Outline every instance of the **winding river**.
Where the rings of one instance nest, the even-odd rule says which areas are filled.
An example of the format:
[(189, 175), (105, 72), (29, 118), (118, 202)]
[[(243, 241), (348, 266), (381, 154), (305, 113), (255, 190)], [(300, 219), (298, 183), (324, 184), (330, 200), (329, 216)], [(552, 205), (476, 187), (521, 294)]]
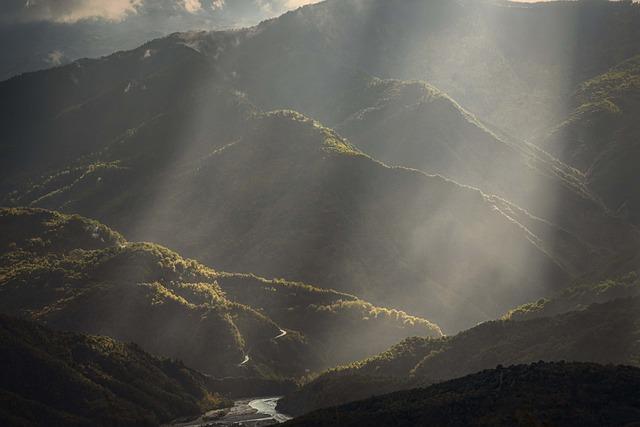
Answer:
[(276, 404), (281, 397), (277, 396), (271, 397), (249, 398), (236, 400), (233, 407), (220, 410), (210, 411), (194, 420), (170, 424), (171, 427), (195, 427), (224, 426), (239, 425), (253, 427), (273, 425), (287, 421), (290, 417), (277, 411)]

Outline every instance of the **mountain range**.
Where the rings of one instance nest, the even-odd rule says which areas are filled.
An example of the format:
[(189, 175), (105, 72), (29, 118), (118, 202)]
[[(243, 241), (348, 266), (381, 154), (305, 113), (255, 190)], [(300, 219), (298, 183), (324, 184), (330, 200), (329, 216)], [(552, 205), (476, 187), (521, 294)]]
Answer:
[(414, 335), (441, 335), (439, 328), (430, 322), (398, 311), (377, 307), (350, 295), (281, 280), (267, 280), (252, 275), (217, 272), (156, 244), (127, 242), (121, 235), (94, 221), (37, 209), (1, 209), (0, 217), (2, 257), (0, 261), (0, 310), (4, 313), (39, 321), (58, 329), (109, 336), (127, 342), (135, 342), (146, 351), (180, 360), (201, 371), (219, 377), (232, 376), (264, 378), (285, 378), (355, 360), (380, 351), (401, 338)]
[[(344, 404), (299, 420), (310, 425), (334, 422), (336, 415), (355, 425), (376, 413), (410, 423), (443, 419), (445, 413), (462, 407), (459, 424), (566, 423), (551, 398), (521, 415), (512, 409), (548, 391), (539, 380), (547, 374), (559, 379), (559, 398), (576, 405), (587, 426), (608, 415), (602, 399), (592, 402), (575, 395), (566, 384), (591, 383), (600, 375), (631, 388), (635, 369), (566, 363), (532, 364), (539, 361), (639, 365), (638, 282), (640, 248), (636, 118), (640, 111), (640, 6), (631, 2), (585, 1), (518, 4), (497, 0), (329, 0), (297, 9), (249, 28), (220, 31), (188, 31), (150, 40), (134, 49), (15, 76), (0, 83), (0, 117), (4, 118), (0, 152), (0, 308), (9, 322), (36, 321), (10, 331), (18, 342), (30, 327), (74, 332), (74, 340), (112, 339), (135, 343), (137, 351), (181, 360), (194, 378), (207, 377), (205, 389), (225, 399), (241, 390), (272, 390), (285, 395), (277, 407), (293, 415)], [(612, 393), (620, 424), (637, 416), (637, 403), (595, 385), (589, 393)], [(517, 398), (481, 398), (497, 376), (513, 377)], [(193, 411), (196, 391), (181, 412)], [(153, 411), (149, 419), (171, 418)], [(350, 403), (391, 392), (398, 394)], [(524, 393), (528, 380), (536, 392)]]
[[(0, 108), (11, 118), (4, 150), (4, 204), (35, 206), (76, 213), (98, 219), (135, 240), (155, 241), (227, 271), (249, 271), (264, 277), (282, 277), (350, 293), (436, 321), (446, 330), (454, 331), (497, 316), (511, 307), (546, 294), (581, 276), (598, 275), (616, 262), (629, 271), (630, 255), (638, 246), (638, 234), (632, 225), (613, 215), (587, 187), (581, 174), (528, 144), (497, 135), (441, 92), (422, 84), (354, 77), (364, 93), (335, 100), (347, 113), (338, 129), (352, 136), (352, 141), (299, 113), (261, 111), (246, 94), (230, 88), (210, 51), (236, 44), (240, 33), (195, 34), (172, 36), (102, 60), (80, 62), (50, 71), (24, 75), (0, 84), (3, 99), (20, 100)], [(386, 149), (404, 157), (383, 159), (393, 165), (407, 159), (438, 159), (439, 168), (407, 162), (425, 171), (383, 164), (364, 154), (368, 145), (383, 157), (383, 141), (401, 142), (392, 134), (408, 130), (403, 120), (422, 126), (427, 115), (437, 124), (430, 135), (420, 126), (414, 132), (428, 140), (411, 139), (422, 152), (403, 146)], [(380, 140), (358, 136), (357, 121), (366, 121), (362, 111), (390, 116), (378, 122)], [(56, 91), (48, 97), (54, 101), (34, 109), (28, 101), (39, 89)], [(406, 289), (398, 292), (389, 288), (397, 281)], [(495, 167), (487, 167), (488, 158), (495, 159)], [(352, 98), (369, 101), (357, 105)], [(525, 206), (509, 201), (510, 195)]]
[[(544, 309), (544, 304), (530, 305), (516, 309), (502, 319), (486, 322), (453, 336), (438, 338), (411, 337), (374, 357), (328, 371), (286, 396), (279, 404), (286, 413), (299, 414), (394, 391), (427, 385), (464, 376), (500, 365), (530, 364), (539, 361), (576, 361), (631, 365), (640, 365), (638, 341), (640, 330), (638, 311), (640, 289), (635, 279), (631, 283), (623, 281), (605, 284), (580, 292), (573, 290), (574, 298), (560, 297), (547, 303), (556, 307), (571, 299), (574, 305), (565, 304), (566, 313), (559, 308), (555, 313)], [(609, 294), (606, 298), (615, 298), (603, 303), (589, 303), (603, 292), (604, 287)]]
[(94, 58), (110, 54), (116, 51), (132, 49), (151, 39), (165, 36), (175, 32), (190, 30), (226, 29), (254, 25), (262, 20), (274, 17), (295, 6), (309, 2), (290, 2), (283, 0), (235, 0), (231, 1), (179, 0), (124, 0), (107, 2), (56, 0), (42, 0), (26, 2), (10, 0), (0, 5), (0, 46), (5, 53), (0, 66), (0, 79), (4, 80), (19, 74), (66, 64), (82, 58)]

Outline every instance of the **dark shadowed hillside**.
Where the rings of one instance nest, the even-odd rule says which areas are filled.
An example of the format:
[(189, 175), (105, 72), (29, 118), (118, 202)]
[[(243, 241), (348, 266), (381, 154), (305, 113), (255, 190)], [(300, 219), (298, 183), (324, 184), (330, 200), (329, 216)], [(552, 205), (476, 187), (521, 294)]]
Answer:
[(541, 363), (528, 364), (488, 370), (426, 388), (403, 391), (314, 412), (285, 424), (292, 426), (362, 426), (379, 425), (412, 426), (422, 425), (437, 426), (532, 426), (538, 425), (581, 426), (631, 426), (640, 421), (640, 403), (637, 392), (640, 382), (640, 369), (623, 366), (605, 366), (581, 363)]
[(3, 373), (0, 388), (0, 422), (6, 426), (34, 426), (57, 425), (73, 426), (120, 425), (156, 425), (179, 417), (197, 415), (203, 411), (229, 405), (229, 401), (212, 392), (205, 376), (184, 366), (181, 362), (157, 358), (146, 353), (134, 344), (124, 344), (106, 337), (56, 332), (35, 323), (0, 315), (0, 369)]
[[(0, 83), (1, 98), (13, 100), (0, 106), (2, 113), (10, 125), (6, 130), (2, 145), (2, 185), (15, 190), (28, 190), (32, 179), (62, 168), (73, 170), (69, 176), (63, 176), (49, 185), (69, 185), (88, 171), (75, 167), (81, 158), (80, 168), (88, 161), (104, 168), (132, 169), (129, 161), (142, 160), (148, 169), (167, 167), (168, 158), (174, 161), (205, 153), (233, 137), (245, 115), (252, 111), (251, 105), (241, 96), (214, 84), (216, 77), (215, 70), (204, 56), (188, 45), (197, 34), (185, 34), (173, 39), (153, 41), (131, 51), (118, 53), (98, 60), (81, 60), (67, 66), (25, 75)], [(48, 101), (35, 105), (31, 100), (45, 95)], [(154, 133), (147, 131), (149, 124), (159, 124)], [(47, 195), (47, 191), (40, 194), (29, 193), (31, 198)], [(144, 138), (145, 144), (130, 143)]]

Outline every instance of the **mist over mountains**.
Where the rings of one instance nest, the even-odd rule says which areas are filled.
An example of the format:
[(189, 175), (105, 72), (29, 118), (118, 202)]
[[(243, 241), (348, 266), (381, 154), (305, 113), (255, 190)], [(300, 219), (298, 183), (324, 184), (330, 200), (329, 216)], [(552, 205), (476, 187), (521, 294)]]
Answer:
[[(22, 346), (21, 335), (43, 323), (55, 333), (73, 331), (76, 343), (96, 334), (131, 343), (155, 357), (177, 359), (194, 374), (181, 410), (186, 416), (205, 395), (224, 407), (237, 397), (284, 395), (277, 408), (291, 416), (405, 389), (397, 396), (334, 409), (348, 418), (368, 411), (403, 412), (408, 420), (437, 419), (453, 407), (469, 407), (496, 374), (479, 371), (540, 361), (638, 365), (639, 208), (637, 160), (639, 99), (640, 6), (632, 2), (584, 1), (528, 4), (479, 0), (329, 0), (290, 11), (249, 28), (178, 32), (158, 38), (147, 32), (154, 3), (111, 4), (100, 19), (77, 18), (84, 9), (18, 9), (8, 26), (62, 25), (66, 28), (136, 28), (130, 48), (96, 59), (82, 59), (46, 70), (21, 74), (0, 82), (0, 115), (3, 119), (0, 162), (0, 310), (15, 325), (13, 345)], [(157, 4), (175, 11), (170, 26), (253, 22), (299, 4), (260, 2), (262, 12), (254, 14), (255, 1)], [(627, 387), (637, 374), (631, 369), (557, 363), (509, 368), (503, 375), (530, 381), (536, 393), (547, 393), (538, 381), (546, 371), (564, 387), (602, 375)], [(491, 407), (505, 420), (565, 421), (552, 406), (530, 406), (499, 394), (483, 410), (460, 411), (461, 420), (480, 420)], [(139, 415), (144, 420), (165, 420), (156, 395)], [(584, 397), (569, 386), (558, 393), (569, 402), (585, 406)], [(638, 404), (612, 393), (618, 404), (632, 408), (620, 420), (634, 419)], [(313, 425), (331, 422), (330, 410), (299, 420)], [(406, 400), (414, 394), (431, 409), (420, 412)], [(439, 387), (461, 395), (452, 400), (438, 400)], [(25, 391), (5, 390), (21, 408)], [(43, 399), (47, 414), (66, 409)], [(64, 361), (73, 370), (83, 372), (76, 357)], [(125, 393), (122, 408), (139, 405)], [(583, 419), (590, 422), (604, 415), (597, 411)], [(82, 407), (68, 413), (86, 415)]]
[[(330, 2), (292, 12), (253, 29), (230, 32), (177, 34), (101, 60), (85, 60), (44, 73), (29, 74), (4, 82), (0, 91), (9, 102), (0, 107), (9, 121), (5, 162), (6, 203), (77, 212), (98, 219), (137, 240), (155, 241), (228, 271), (254, 272), (265, 277), (283, 277), (353, 293), (418, 314), (454, 331), (500, 315), (511, 307), (545, 295), (589, 273), (599, 279), (608, 266), (627, 262), (639, 240), (634, 226), (615, 216), (615, 210), (589, 189), (583, 174), (530, 144), (493, 129), (439, 90), (416, 83), (379, 80), (344, 66), (367, 66), (339, 60), (351, 40), (364, 37), (356, 10), (376, 7), (376, 2)], [(502, 7), (481, 3), (417, 3), (411, 11), (429, 15), (484, 22), (491, 7), (504, 14)], [(261, 114), (267, 108), (295, 108), (326, 121), (351, 138), (351, 142), (302, 116), (288, 113)], [(445, 179), (382, 165), (360, 153), (359, 149), (391, 164), (443, 175)], [(339, 25), (347, 34), (328, 32), (332, 19), (344, 19), (353, 13), (351, 25)], [(45, 90), (52, 102), (34, 107), (30, 99)], [(409, 6), (402, 1), (385, 19), (395, 20)], [(637, 6), (615, 4), (606, 9), (615, 16), (621, 6), (636, 12)], [(321, 45), (317, 33), (334, 35)], [(576, 13), (589, 13), (582, 4), (575, 4)], [(496, 97), (506, 96), (507, 90), (496, 90)], [(385, 42), (401, 37), (391, 32)], [(333, 85), (334, 95), (322, 89)], [(485, 40), (493, 48), (493, 36)]]
[(0, 79), (5, 79), (18, 74), (65, 64), (81, 58), (92, 58), (107, 55), (117, 51), (131, 49), (151, 39), (181, 31), (237, 28), (256, 24), (262, 20), (274, 17), (288, 10), (314, 1), (260, 0), (126, 0), (104, 1), (78, 0), (6, 0), (0, 7), (0, 45), (3, 49), (4, 55), (0, 65)]

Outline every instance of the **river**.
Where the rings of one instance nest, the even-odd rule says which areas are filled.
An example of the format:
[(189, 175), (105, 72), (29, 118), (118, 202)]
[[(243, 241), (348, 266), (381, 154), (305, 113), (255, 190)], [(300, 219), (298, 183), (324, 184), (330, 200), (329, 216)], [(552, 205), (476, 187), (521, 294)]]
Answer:
[(236, 400), (233, 407), (220, 410), (210, 411), (194, 420), (175, 423), (170, 424), (171, 427), (198, 427), (221, 426), (232, 426), (239, 425), (251, 427), (258, 427), (272, 425), (284, 422), (292, 418), (277, 411), (276, 408), (277, 401), (282, 397), (276, 396), (274, 397), (248, 398)]

